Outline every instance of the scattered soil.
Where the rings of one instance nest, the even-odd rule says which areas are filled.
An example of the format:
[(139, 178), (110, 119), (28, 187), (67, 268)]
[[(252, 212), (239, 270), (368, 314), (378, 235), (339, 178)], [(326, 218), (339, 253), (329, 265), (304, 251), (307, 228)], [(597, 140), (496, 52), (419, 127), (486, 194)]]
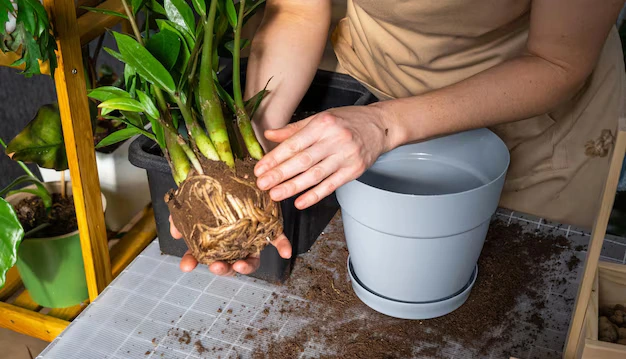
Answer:
[[(306, 298), (310, 303), (284, 307), (278, 311), (308, 318), (308, 324), (294, 334), (268, 344), (261, 344), (253, 350), (254, 358), (293, 358), (303, 352), (310, 341), (321, 344), (325, 351), (320, 358), (377, 358), (444, 357), (448, 342), (453, 341), (479, 355), (485, 355), (495, 348), (500, 347), (509, 354), (516, 350), (524, 350), (531, 342), (511, 344), (511, 338), (521, 328), (534, 333), (540, 332), (545, 324), (540, 312), (545, 306), (544, 298), (546, 289), (544, 279), (551, 268), (547, 263), (551, 263), (570, 245), (566, 238), (523, 232), (522, 227), (515, 224), (508, 226), (501, 221), (492, 222), (479, 262), (479, 273), (477, 281), (467, 302), (454, 312), (443, 317), (420, 321), (402, 320), (385, 316), (364, 305), (355, 295), (347, 279), (346, 262), (348, 253), (344, 243), (342, 230), (319, 238), (314, 246), (315, 260), (308, 260), (307, 254), (299, 257), (293, 273), (286, 284), (288, 293)], [(517, 308), (521, 300), (531, 303), (531, 311), (524, 317)]]
[(581, 261), (576, 255), (572, 254), (570, 258), (567, 263), (566, 263), (569, 270), (571, 271), (575, 268), (577, 268)]
[(49, 226), (37, 232), (33, 237), (40, 238), (52, 237), (70, 233), (76, 231), (78, 228), (74, 204), (73, 197), (69, 196), (64, 198), (59, 194), (52, 194), (53, 205), (50, 211), (47, 215), (43, 202), (39, 197), (33, 196), (22, 200), (14, 207), (19, 220), (26, 232), (45, 224), (50, 224)]
[(194, 346), (198, 354), (202, 354), (206, 352), (207, 350), (199, 340), (197, 340), (194, 344)]
[(185, 330), (184, 329), (182, 336), (179, 337), (179, 343), (189, 344), (191, 341), (191, 337), (189, 332)]
[[(236, 179), (233, 173), (224, 163), (206, 160), (201, 162), (205, 176), (197, 176), (193, 170), (177, 190), (171, 190), (165, 196), (173, 221), (196, 259), (203, 264), (210, 264), (217, 260), (233, 263), (237, 260), (246, 258), (251, 255), (257, 255), (269, 243), (266, 238), (275, 238), (282, 230), (282, 221), (278, 204), (272, 202), (267, 192), (258, 190), (254, 173), (255, 159), (235, 160)], [(232, 224), (218, 223), (208, 205), (218, 206), (222, 212), (224, 207), (232, 208), (232, 200), (226, 199), (226, 193), (233, 197), (240, 205), (264, 211), (253, 216), (263, 218), (259, 221), (239, 221)], [(238, 218), (238, 209), (232, 212)], [(221, 226), (229, 226), (224, 228), (217, 228)], [(212, 183), (211, 178), (217, 182)], [(223, 202), (223, 206), (218, 205)]]

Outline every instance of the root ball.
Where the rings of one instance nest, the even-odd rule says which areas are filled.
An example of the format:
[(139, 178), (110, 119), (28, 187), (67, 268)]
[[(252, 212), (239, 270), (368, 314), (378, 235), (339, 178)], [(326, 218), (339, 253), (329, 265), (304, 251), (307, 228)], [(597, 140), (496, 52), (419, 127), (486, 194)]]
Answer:
[(170, 191), (165, 198), (175, 225), (182, 235), (193, 256), (202, 264), (208, 265), (216, 261), (231, 263), (249, 256), (258, 256), (263, 248), (279, 235), (283, 230), (282, 216), (279, 203), (272, 201), (267, 192), (258, 189), (253, 171), (254, 164), (252, 160), (236, 162), (236, 172), (220, 162), (203, 163), (204, 176), (191, 171), (185, 182), (181, 183), (178, 189)]

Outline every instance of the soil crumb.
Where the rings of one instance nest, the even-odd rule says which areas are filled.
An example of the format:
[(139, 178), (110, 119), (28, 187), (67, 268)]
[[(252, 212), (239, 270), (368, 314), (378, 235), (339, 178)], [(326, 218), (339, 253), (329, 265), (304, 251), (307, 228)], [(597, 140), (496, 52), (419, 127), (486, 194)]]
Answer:
[(189, 332), (185, 330), (184, 329), (182, 336), (180, 336), (179, 341), (179, 343), (189, 344), (191, 341), (191, 337)]
[(34, 196), (22, 200), (14, 207), (19, 220), (23, 227), (26, 233), (44, 224), (50, 224), (32, 235), (31, 238), (43, 238), (64, 235), (76, 231), (78, 228), (73, 197), (69, 196), (64, 198), (60, 194), (52, 193), (52, 206), (50, 212), (46, 213), (44, 204), (40, 197)]
[(199, 353), (197, 354), (201, 354), (205, 353), (208, 349), (204, 347), (202, 343), (198, 340), (194, 343), (195, 350)]
[(581, 261), (575, 254), (572, 254), (570, 258), (566, 263), (569, 270), (571, 271), (576, 268), (577, 268)]
[[(566, 237), (527, 232), (518, 224), (507, 224), (497, 220), (491, 224), (479, 261), (479, 272), (477, 281), (466, 303), (455, 311), (445, 316), (428, 320), (405, 320), (388, 317), (372, 310), (356, 297), (351, 287), (345, 264), (348, 256), (342, 228), (336, 228), (319, 238), (309, 253), (298, 257), (292, 274), (285, 284), (286, 292), (310, 301), (281, 301), (271, 309), (295, 319), (300, 317), (305, 324), (300, 328), (280, 333), (281, 337), (268, 343), (259, 343), (252, 351), (254, 359), (269, 358), (297, 358), (307, 347), (314, 346), (320, 358), (376, 358), (447, 357), (447, 353), (463, 349), (467, 357), (485, 356), (494, 351), (509, 356), (528, 351), (533, 341), (544, 328), (546, 319), (543, 314), (548, 286), (547, 279), (554, 270), (563, 251), (571, 247)], [(521, 331), (533, 333), (527, 341), (514, 343), (513, 337)]]

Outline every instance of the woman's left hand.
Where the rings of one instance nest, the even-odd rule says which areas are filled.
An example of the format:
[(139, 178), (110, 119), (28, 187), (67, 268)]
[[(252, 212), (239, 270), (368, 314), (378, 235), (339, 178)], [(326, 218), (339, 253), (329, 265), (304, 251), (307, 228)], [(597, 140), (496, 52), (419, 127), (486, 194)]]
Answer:
[(372, 165), (381, 154), (391, 149), (389, 138), (393, 130), (386, 125), (381, 111), (377, 106), (353, 106), (336, 108), (322, 112), (305, 119), (288, 125), (281, 129), (265, 131), (265, 137), (270, 141), (280, 143), (277, 147), (263, 157), (256, 165), (257, 186), (263, 190), (270, 190), (270, 196), (276, 202), (293, 196), (307, 189), (312, 188), (295, 200), (295, 206), (299, 209), (304, 209), (318, 202), (344, 184), (359, 177), (364, 171)]

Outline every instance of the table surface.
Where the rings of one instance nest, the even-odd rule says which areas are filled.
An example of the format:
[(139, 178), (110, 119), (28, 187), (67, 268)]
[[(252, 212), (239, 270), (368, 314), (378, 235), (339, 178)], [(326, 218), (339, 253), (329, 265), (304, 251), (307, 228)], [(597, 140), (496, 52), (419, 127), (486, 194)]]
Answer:
[[(189, 359), (198, 358), (251, 358), (253, 349), (261, 342), (268, 342), (292, 335), (307, 322), (306, 312), (301, 315), (277, 310), (280, 305), (265, 305), (269, 302), (306, 302), (306, 300), (289, 293), (285, 287), (244, 276), (229, 278), (214, 276), (203, 265), (188, 274), (178, 269), (179, 258), (161, 254), (157, 241), (153, 241), (68, 327), (37, 357), (42, 359), (143, 358)], [(551, 287), (546, 293), (546, 330), (533, 337), (533, 343), (528, 352), (516, 353), (518, 358), (559, 358), (566, 334), (583, 262), (577, 269), (568, 273), (569, 279), (563, 288)], [(558, 231), (575, 244), (587, 245), (590, 235), (569, 226), (558, 226), (535, 217), (499, 210), (495, 216), (511, 223), (519, 223), (528, 229), (550, 229)], [(626, 239), (611, 236), (605, 242), (602, 260), (624, 263), (626, 256)], [(446, 351), (448, 358), (469, 358), (474, 356), (452, 341)], [(313, 337), (300, 357), (315, 357), (321, 349)], [(339, 213), (321, 236), (342, 230)], [(244, 333), (269, 327), (275, 328), (251, 340)], [(585, 251), (570, 252), (565, 255), (574, 254), (584, 261)], [(520, 341), (529, 339), (523, 331), (515, 335)], [(202, 354), (194, 344), (199, 341), (206, 350)], [(317, 256), (314, 250), (301, 256)], [(189, 331), (189, 338), (183, 336), (184, 331)]]

